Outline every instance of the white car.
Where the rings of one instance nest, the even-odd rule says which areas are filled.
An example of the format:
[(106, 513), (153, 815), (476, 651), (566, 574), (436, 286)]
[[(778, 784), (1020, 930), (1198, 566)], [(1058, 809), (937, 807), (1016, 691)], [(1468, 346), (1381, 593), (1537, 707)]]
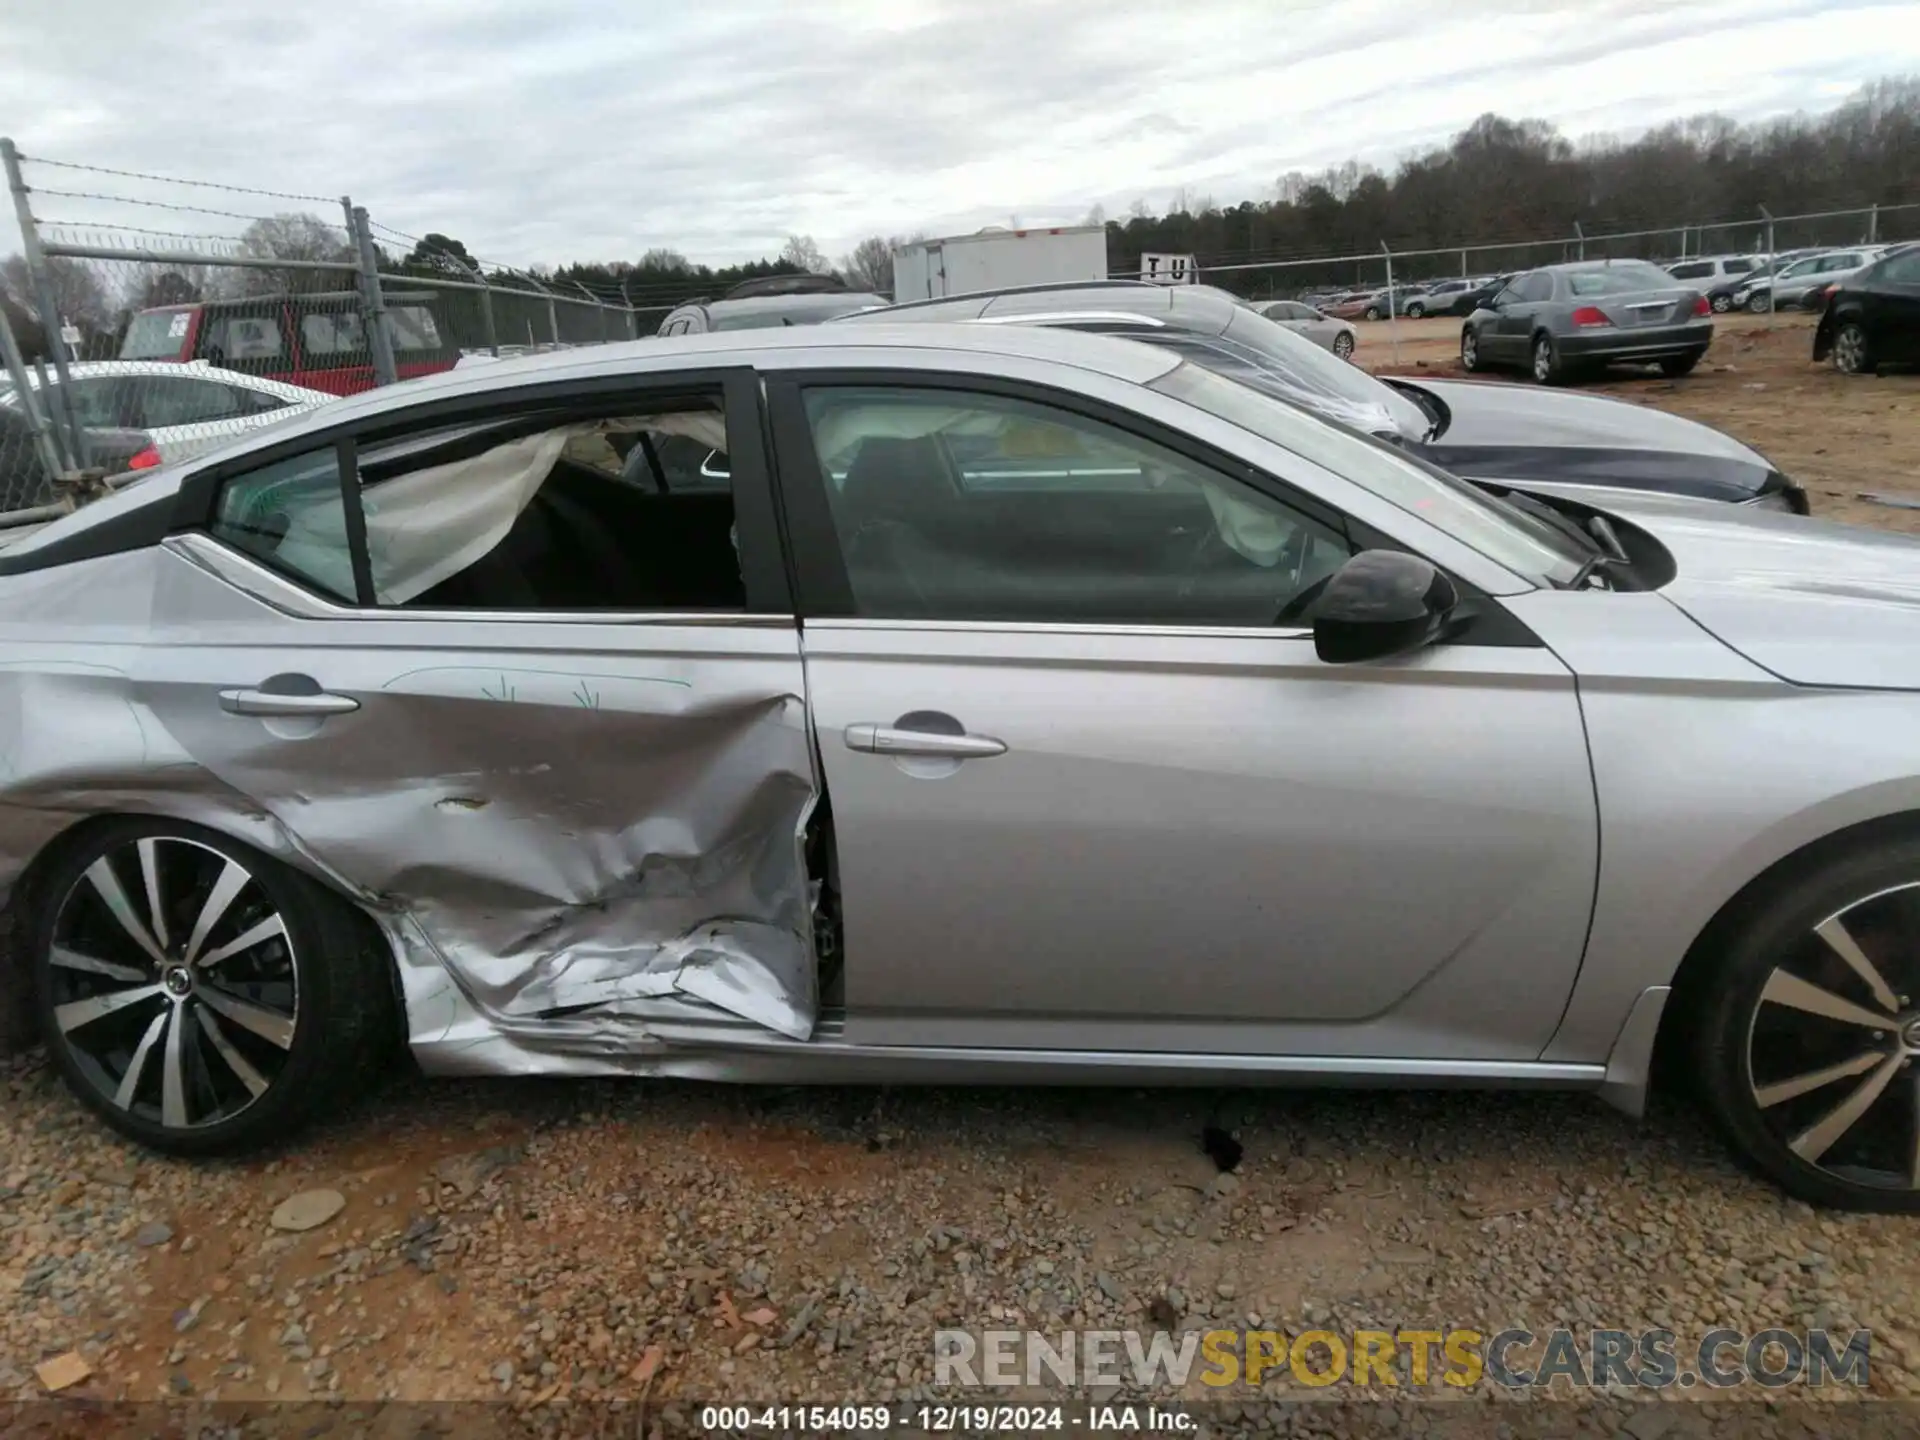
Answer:
[[(154, 444), (133, 459), (133, 469), (180, 461), (214, 447), (235, 436), (315, 409), (338, 398), (328, 393), (208, 365), (205, 361), (166, 363), (135, 361), (72, 362), (66, 367), (70, 402), (82, 426), (146, 430)], [(0, 374), (0, 404), (17, 404), (12, 384)], [(39, 389), (38, 372), (29, 372), (29, 383)]]
[(1351, 360), (1355, 348), (1357, 332), (1352, 323), (1328, 316), (1313, 307), (1297, 301), (1277, 301), (1255, 307), (1259, 313), (1331, 352), (1342, 359)]

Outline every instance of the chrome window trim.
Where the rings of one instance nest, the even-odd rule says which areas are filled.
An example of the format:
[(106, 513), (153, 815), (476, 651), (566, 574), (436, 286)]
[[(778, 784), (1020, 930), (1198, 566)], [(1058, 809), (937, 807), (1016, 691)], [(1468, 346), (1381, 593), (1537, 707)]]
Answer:
[(1056, 311), (997, 315), (981, 315), (966, 323), (993, 325), (1016, 325), (1055, 324), (1089, 322), (1118, 323), (1146, 328), (1168, 328), (1165, 320), (1132, 312), (1112, 311)]
[(798, 622), (792, 615), (739, 612), (692, 611), (415, 609), (389, 606), (364, 608), (331, 602), (307, 590), (258, 561), (205, 534), (191, 532), (169, 536), (161, 546), (283, 614), (303, 619), (375, 622), (456, 621), (470, 625), (480, 623), (636, 625), (791, 628)]

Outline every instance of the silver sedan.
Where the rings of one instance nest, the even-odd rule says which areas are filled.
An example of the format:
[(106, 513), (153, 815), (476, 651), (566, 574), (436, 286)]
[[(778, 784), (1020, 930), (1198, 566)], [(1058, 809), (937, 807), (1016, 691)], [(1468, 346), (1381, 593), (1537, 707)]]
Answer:
[(0, 862), (15, 940), (1, 992), (31, 1005), (66, 1082), (106, 1122), (147, 1145), (193, 1154), (270, 1141), (345, 1099), (402, 1037), (431, 1073), (664, 1075), (750, 1081), (1478, 1085), (1581, 1087), (1638, 1112), (1657, 1051), (1689, 1070), (1739, 1157), (1798, 1196), (1828, 1204), (1920, 1209), (1913, 1056), (1920, 1055), (1920, 543), (1753, 510), (1591, 492), (1580, 505), (1502, 498), (1154, 347), (1037, 327), (922, 325), (722, 333), (513, 360), (353, 397), (133, 486), (0, 551)]
[(1351, 360), (1357, 340), (1357, 328), (1347, 321), (1331, 317), (1312, 307), (1298, 301), (1278, 301), (1255, 306), (1258, 313), (1326, 349), (1342, 359)]

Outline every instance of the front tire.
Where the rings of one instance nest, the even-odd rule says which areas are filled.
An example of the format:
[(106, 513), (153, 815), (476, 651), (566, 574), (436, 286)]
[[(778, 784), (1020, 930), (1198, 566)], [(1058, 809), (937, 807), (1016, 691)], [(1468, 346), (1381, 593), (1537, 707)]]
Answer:
[(1749, 297), (1745, 307), (1751, 313), (1759, 314), (1766, 313), (1770, 310), (1770, 296), (1757, 294)]
[(1857, 321), (1847, 321), (1841, 325), (1835, 333), (1831, 354), (1834, 368), (1844, 374), (1866, 374), (1874, 372), (1875, 364), (1864, 329)]
[(1710, 303), (1712, 311), (1717, 314), (1727, 313), (1732, 307), (1732, 301), (1730, 296), (1723, 294), (1713, 296)]
[(1808, 870), (1777, 887), (1732, 938), (1703, 982), (1694, 1038), (1704, 1102), (1742, 1161), (1789, 1193), (1814, 1205), (1905, 1213), (1920, 1212), (1920, 987), (1920, 838), (1863, 848)]
[(1404, 313), (1406, 318), (1417, 319), (1423, 318), (1426, 313), (1424, 305), (1417, 302), (1408, 307)]
[(1671, 378), (1678, 378), (1688, 375), (1694, 370), (1704, 354), (1704, 350), (1695, 350), (1680, 355), (1665, 357), (1659, 361), (1659, 367), (1664, 375)]
[(344, 901), (272, 858), (204, 827), (154, 818), (127, 818), (99, 825), (63, 854), (35, 888), (33, 956), (40, 1023), (49, 1049), (73, 1093), (116, 1131), (150, 1148), (177, 1155), (206, 1155), (259, 1147), (290, 1135), (320, 1110), (342, 1108), (391, 1053), (394, 1004), (387, 957), (366, 923)]

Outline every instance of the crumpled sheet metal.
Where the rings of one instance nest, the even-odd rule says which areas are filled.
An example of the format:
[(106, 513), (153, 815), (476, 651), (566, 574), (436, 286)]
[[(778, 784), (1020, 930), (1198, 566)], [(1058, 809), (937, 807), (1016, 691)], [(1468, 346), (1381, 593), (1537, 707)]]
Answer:
[[(71, 633), (86, 610), (72, 584), (44, 587), (57, 634), (23, 645), (41, 594), (23, 603), (19, 576), (5, 582), (0, 637), (0, 883), (7, 883), (45, 841), (81, 814), (128, 810), (196, 820), (281, 856), (357, 896), (395, 943), (415, 1042), (432, 1033), (434, 989), (449, 983), (483, 1022), (529, 1048), (613, 1053), (657, 1047), (648, 1022), (737, 1016), (785, 1037), (805, 1040), (815, 1024), (818, 993), (802, 835), (816, 792), (796, 658), (783, 664), (778, 632), (730, 641), (727, 627), (702, 627), (696, 643), (662, 632), (663, 655), (480, 653), (470, 666), (437, 645), (331, 643), (289, 648), (287, 621), (166, 549), (54, 572), (119, 600), (91, 605), (121, 627), (124, 646), (80, 651)], [(309, 673), (362, 701), (360, 711), (319, 723), (235, 717), (219, 709), (216, 690), (286, 673)], [(166, 615), (193, 617), (188, 637), (125, 624), (135, 596), (159, 583)], [(444, 633), (423, 622), (380, 632), (398, 642)]]

